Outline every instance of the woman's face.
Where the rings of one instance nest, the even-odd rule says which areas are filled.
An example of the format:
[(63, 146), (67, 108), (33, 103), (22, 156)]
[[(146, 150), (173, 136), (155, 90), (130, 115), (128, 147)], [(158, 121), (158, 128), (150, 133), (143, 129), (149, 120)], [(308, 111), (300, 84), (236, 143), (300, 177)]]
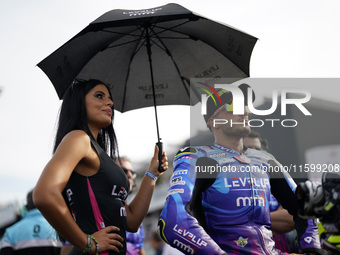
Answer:
[(102, 84), (97, 85), (88, 92), (85, 97), (85, 105), (87, 113), (87, 118), (89, 127), (92, 126), (96, 127), (100, 129), (106, 127), (111, 124), (111, 122), (113, 103), (112, 99), (106, 86)]

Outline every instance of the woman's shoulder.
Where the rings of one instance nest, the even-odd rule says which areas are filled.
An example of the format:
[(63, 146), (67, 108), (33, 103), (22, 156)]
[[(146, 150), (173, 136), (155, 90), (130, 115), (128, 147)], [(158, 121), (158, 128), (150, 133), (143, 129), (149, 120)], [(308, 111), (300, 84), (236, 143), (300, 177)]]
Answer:
[(62, 142), (66, 143), (81, 144), (85, 145), (86, 144), (90, 145), (90, 138), (89, 136), (85, 131), (81, 130), (74, 130), (65, 135)]
[(84, 157), (90, 153), (92, 149), (91, 144), (90, 138), (87, 133), (81, 130), (74, 130), (65, 135), (64, 137), (58, 146), (54, 155), (60, 155), (61, 157), (75, 155), (82, 157)]

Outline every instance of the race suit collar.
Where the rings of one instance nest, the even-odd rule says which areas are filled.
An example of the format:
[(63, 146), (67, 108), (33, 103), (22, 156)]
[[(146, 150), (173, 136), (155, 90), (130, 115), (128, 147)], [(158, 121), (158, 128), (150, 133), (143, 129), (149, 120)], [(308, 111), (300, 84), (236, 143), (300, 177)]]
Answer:
[(232, 154), (240, 155), (245, 153), (248, 148), (245, 146), (243, 146), (243, 152), (241, 154), (238, 152), (228, 147), (224, 146), (220, 144), (215, 143), (214, 146), (222, 150)]

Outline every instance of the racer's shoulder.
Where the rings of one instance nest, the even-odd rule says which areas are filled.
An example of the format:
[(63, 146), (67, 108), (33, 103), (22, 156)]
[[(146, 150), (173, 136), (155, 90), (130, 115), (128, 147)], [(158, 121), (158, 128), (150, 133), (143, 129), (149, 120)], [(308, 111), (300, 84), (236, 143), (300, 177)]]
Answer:
[(258, 150), (250, 148), (247, 148), (246, 152), (245, 154), (250, 157), (253, 157), (264, 160), (265, 161), (272, 160), (276, 160), (274, 156), (268, 152), (263, 150)]
[(185, 146), (187, 147), (183, 147), (178, 150), (176, 154), (176, 158), (178, 156), (189, 154), (196, 154), (198, 151), (196, 147), (194, 146)]
[(203, 156), (214, 151), (215, 148), (212, 146), (188, 146), (181, 148), (176, 154), (175, 159), (181, 158), (183, 157), (198, 156)]

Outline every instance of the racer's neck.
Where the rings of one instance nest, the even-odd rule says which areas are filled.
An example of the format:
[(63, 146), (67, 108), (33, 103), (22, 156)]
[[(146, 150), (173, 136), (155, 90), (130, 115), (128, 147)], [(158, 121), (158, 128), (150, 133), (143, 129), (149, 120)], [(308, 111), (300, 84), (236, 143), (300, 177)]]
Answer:
[(230, 136), (225, 135), (221, 136), (215, 136), (215, 143), (219, 144), (234, 150), (240, 153), (241, 155), (243, 152), (243, 139), (242, 137), (234, 136)]

